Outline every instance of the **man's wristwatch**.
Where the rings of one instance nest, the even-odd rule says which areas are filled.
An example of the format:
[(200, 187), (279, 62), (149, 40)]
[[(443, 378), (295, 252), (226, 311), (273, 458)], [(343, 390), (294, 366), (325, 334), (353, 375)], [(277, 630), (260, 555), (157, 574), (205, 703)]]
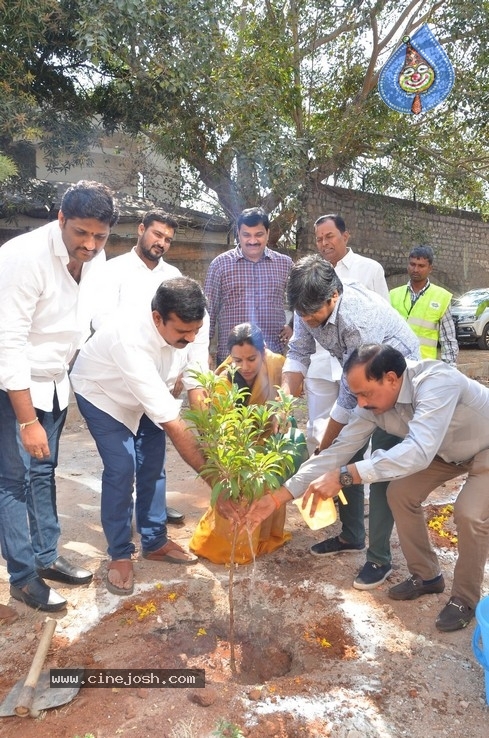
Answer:
[(348, 471), (348, 467), (345, 465), (340, 468), (339, 482), (342, 488), (345, 487), (352, 486), (354, 484), (352, 474)]

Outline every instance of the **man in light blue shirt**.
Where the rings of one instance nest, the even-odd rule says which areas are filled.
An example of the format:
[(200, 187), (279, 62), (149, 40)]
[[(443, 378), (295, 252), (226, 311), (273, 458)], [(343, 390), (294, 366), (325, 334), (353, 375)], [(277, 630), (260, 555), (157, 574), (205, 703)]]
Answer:
[[(466, 473), (468, 477), (455, 502), (454, 515), (458, 536), (458, 558), (455, 568), (451, 596), (436, 620), (436, 627), (443, 632), (465, 628), (472, 619), (480, 594), (489, 545), (489, 389), (441, 361), (429, 360), (410, 362), (391, 346), (371, 344), (360, 347), (351, 354), (344, 366), (349, 386), (359, 401), (352, 418), (331, 447), (310, 459), (272, 497), (265, 495), (247, 515), (252, 527), (266, 517), (276, 505), (304, 495), (304, 506), (310, 495), (314, 496), (311, 512), (315, 511), (318, 499), (333, 497), (351, 484), (391, 480), (388, 489), (388, 502), (393, 513), (401, 546), (411, 576), (405, 581), (390, 588), (389, 595), (394, 600), (412, 600), (426, 594), (443, 592), (445, 585), (436, 555), (428, 537), (422, 505), (432, 490), (447, 481)], [(373, 451), (371, 458), (351, 464), (347, 463), (377, 427), (404, 439), (392, 449)]]

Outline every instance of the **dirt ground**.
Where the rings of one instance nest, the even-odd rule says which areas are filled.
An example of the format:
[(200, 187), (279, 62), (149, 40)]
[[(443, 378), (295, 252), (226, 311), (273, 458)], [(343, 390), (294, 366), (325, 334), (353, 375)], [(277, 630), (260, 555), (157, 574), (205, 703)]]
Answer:
[[(228, 568), (201, 560), (194, 567), (183, 567), (136, 558), (135, 568), (137, 584), (133, 597), (123, 599), (108, 593), (104, 584), (106, 568), (105, 541), (99, 521), (100, 460), (83, 422), (73, 412), (62, 439), (57, 489), (62, 529), (60, 553), (94, 571), (94, 581), (86, 587), (56, 587), (69, 601), (68, 611), (55, 615), (57, 624), (45, 668), (136, 669), (205, 669), (205, 688), (83, 687), (69, 704), (40, 712), (38, 718), (0, 717), (0, 737), (105, 738), (206, 738), (213, 736), (264, 738), (423, 738), (427, 736), (485, 738), (489, 731), (489, 713), (485, 697), (483, 670), (473, 656), (471, 642), (474, 626), (452, 634), (440, 634), (433, 624), (448, 595), (430, 595), (413, 602), (395, 602), (387, 597), (388, 587), (403, 580), (408, 573), (395, 533), (392, 541), (394, 569), (389, 582), (370, 592), (359, 592), (350, 585), (364, 561), (364, 553), (346, 554), (321, 560), (308, 554), (309, 545), (339, 530), (338, 522), (331, 530), (312, 532), (305, 526), (295, 506), (289, 506), (287, 526), (294, 536), (284, 548), (235, 571), (236, 647), (238, 674), (234, 677), (229, 667)], [(12, 626), (0, 625), (0, 701), (28, 671), (46, 616), (9, 599), (7, 569), (0, 565), (0, 602), (15, 606), (20, 617)], [(184, 526), (168, 528), (173, 539), (185, 545), (208, 502), (208, 491), (170, 447), (168, 467), (169, 504), (187, 513)], [(449, 593), (456, 554), (453, 521), (445, 514), (441, 527), (449, 537), (433, 531)], [(453, 501), (463, 479), (433, 491), (426, 508), (428, 518), (438, 518), (448, 502)], [(462, 351), (461, 358), (486, 380), (485, 352)], [(489, 593), (489, 568), (483, 590)]]

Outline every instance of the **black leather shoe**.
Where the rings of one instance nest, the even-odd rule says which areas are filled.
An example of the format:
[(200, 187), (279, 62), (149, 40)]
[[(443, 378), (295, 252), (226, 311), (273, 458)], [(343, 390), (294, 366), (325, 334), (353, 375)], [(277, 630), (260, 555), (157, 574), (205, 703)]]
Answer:
[(80, 585), (88, 583), (93, 579), (93, 574), (88, 570), (74, 565), (68, 562), (64, 557), (60, 556), (47, 568), (37, 570), (38, 575), (43, 578), (69, 584)]
[(437, 629), (444, 632), (449, 632), (465, 628), (469, 625), (475, 614), (475, 609), (466, 604), (463, 600), (457, 597), (451, 597), (447, 604), (439, 614), (435, 622)]
[(444, 577), (441, 574), (433, 581), (426, 583), (417, 575), (413, 575), (403, 582), (388, 589), (388, 595), (391, 599), (400, 600), (412, 600), (424, 595), (434, 593), (443, 593), (445, 586)]
[(185, 516), (184, 514), (171, 507), (166, 507), (167, 519), (167, 523), (172, 524), (181, 524), (184, 522)]
[(10, 593), (13, 598), (24, 603), (30, 607), (36, 609), (49, 612), (59, 611), (65, 609), (67, 605), (67, 601), (60, 596), (55, 590), (51, 588), (40, 578), (36, 578), (21, 588), (10, 584)]

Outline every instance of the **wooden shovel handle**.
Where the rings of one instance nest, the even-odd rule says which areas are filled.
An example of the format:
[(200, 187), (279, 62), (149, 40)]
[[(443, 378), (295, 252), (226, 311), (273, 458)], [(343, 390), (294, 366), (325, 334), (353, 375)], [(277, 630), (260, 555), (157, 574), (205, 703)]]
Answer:
[(37, 684), (57, 623), (55, 619), (47, 619), (44, 625), (43, 631), (29, 671), (19, 696), (15, 709), (15, 713), (19, 716), (25, 717), (29, 714), (32, 707)]

